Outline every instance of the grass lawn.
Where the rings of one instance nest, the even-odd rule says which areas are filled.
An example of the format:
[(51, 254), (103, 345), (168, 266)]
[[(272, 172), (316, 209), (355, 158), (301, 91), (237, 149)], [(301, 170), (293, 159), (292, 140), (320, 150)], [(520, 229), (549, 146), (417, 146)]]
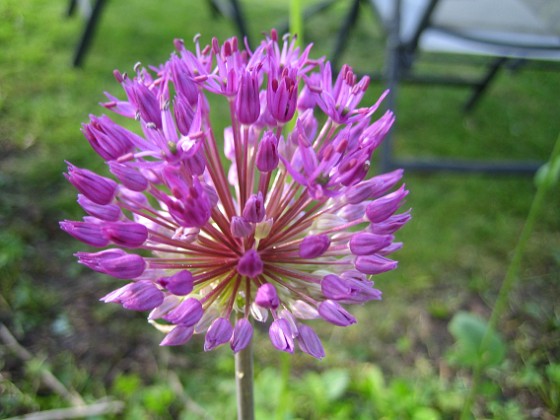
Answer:
[[(82, 218), (73, 188), (64, 180), (65, 160), (97, 170), (103, 166), (79, 131), (89, 114), (102, 114), (103, 91), (121, 95), (112, 70), (131, 71), (135, 63), (158, 64), (170, 57), (174, 38), (184, 38), (188, 48), (194, 35), (200, 32), (204, 45), (214, 36), (222, 40), (237, 33), (229, 20), (213, 16), (205, 1), (109, 1), (82, 69), (71, 67), (72, 56), (83, 22), (79, 16), (65, 17), (66, 1), (2, 0), (0, 8), (0, 321), (33, 357), (25, 361), (0, 337), (0, 418), (70, 406), (69, 397), (44, 381), (49, 373), (88, 404), (106, 398), (126, 403), (116, 418), (233, 418), (235, 399), (233, 358), (227, 348), (206, 355), (198, 338), (182, 348), (159, 348), (160, 334), (145, 324), (145, 316), (97, 300), (115, 287), (115, 281), (78, 266), (72, 253), (85, 248), (59, 230), (58, 220)], [(488, 318), (534, 196), (536, 187), (532, 176), (407, 172), (404, 179), (410, 192), (406, 205), (413, 208), (413, 219), (398, 235), (406, 246), (397, 254), (400, 269), (375, 277), (385, 299), (353, 309), (359, 324), (342, 330), (316, 324), (328, 355), (320, 363), (301, 353), (290, 357), (270, 351), (266, 329), (258, 332), (255, 344), (256, 404), (257, 418), (301, 419), (407, 418), (422, 419), (457, 418), (473, 375), (449, 326), (457, 314), (468, 313)], [(560, 129), (559, 109), (560, 71), (524, 68), (502, 71), (473, 112), (465, 115), (460, 108), (470, 93), (462, 88), (404, 85), (399, 87), (393, 148), (399, 157), (458, 157), (482, 159), (547, 159)], [(550, 191), (524, 257), (521, 273), (498, 327), (506, 355), (486, 371), (475, 407), (476, 418), (555, 418), (560, 415), (560, 264), (560, 196), (558, 184)], [(361, 72), (383, 69), (383, 44), (370, 11), (364, 8), (342, 59)], [(314, 57), (330, 53), (346, 4), (340, 0), (334, 7), (305, 21), (306, 41), (314, 43)], [(285, 23), (289, 1), (242, 0), (253, 39)], [(364, 102), (374, 101), (385, 87), (373, 81)], [(227, 110), (218, 109), (215, 118), (219, 122)], [(424, 70), (435, 71), (435, 65), (427, 63)]]

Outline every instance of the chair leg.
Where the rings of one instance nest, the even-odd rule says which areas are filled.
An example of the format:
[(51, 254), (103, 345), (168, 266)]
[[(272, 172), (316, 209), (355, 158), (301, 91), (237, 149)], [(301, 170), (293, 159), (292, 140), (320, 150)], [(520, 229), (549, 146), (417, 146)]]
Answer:
[(96, 0), (90, 15), (87, 20), (86, 25), (83, 32), (79, 43), (74, 56), (73, 63), (74, 67), (80, 67), (83, 61), (86, 52), (89, 46), (102, 10), (105, 4), (106, 0)]
[(469, 112), (473, 110), (478, 101), (487, 88), (490, 83), (495, 77), (504, 64), (509, 60), (505, 57), (501, 57), (494, 60), (486, 74), (482, 79), (475, 87), (471, 95), (465, 104), (463, 108), (465, 112)]
[(76, 9), (77, 5), (77, 0), (70, 0), (68, 5), (67, 12), (67, 16), (72, 16)]
[[(386, 66), (384, 72), (384, 78), (386, 82), (389, 93), (385, 101), (385, 106), (393, 112), (396, 108), (397, 88), (401, 76), (402, 68), (401, 69), (402, 61), (403, 47), (400, 41), (401, 0), (396, 0), (395, 2), (393, 14), (388, 32), (386, 48)], [(394, 129), (391, 129), (387, 135), (381, 147), (381, 171), (384, 172), (394, 169), (395, 163), (393, 153)]]
[(233, 12), (233, 18), (237, 26), (239, 34), (241, 38), (246, 38), (249, 45), (251, 45), (250, 40), (249, 33), (245, 21), (240, 2), (237, 0), (230, 0), (232, 6)]
[(345, 47), (352, 28), (355, 24), (358, 18), (359, 12), (359, 7), (361, 0), (354, 0), (342, 25), (338, 35), (336, 39), (336, 43), (333, 52), (331, 56), (331, 63), (334, 68), (338, 68), (338, 61)]

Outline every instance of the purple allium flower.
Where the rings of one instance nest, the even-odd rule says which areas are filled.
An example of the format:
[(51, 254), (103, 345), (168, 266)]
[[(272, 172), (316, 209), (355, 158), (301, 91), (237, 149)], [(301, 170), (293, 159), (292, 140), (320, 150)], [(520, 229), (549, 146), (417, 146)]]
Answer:
[[(309, 58), (310, 46), (301, 52), (289, 35), (280, 40), (274, 30), (254, 51), (241, 49), (236, 38), (202, 47), (196, 37), (194, 53), (187, 50), (182, 41), (175, 41), (176, 51), (166, 63), (148, 70), (137, 65), (133, 78), (115, 70), (115, 76), (125, 92), (121, 99), (108, 94), (105, 109), (138, 122), (137, 133), (126, 129), (105, 115), (91, 118), (82, 131), (94, 150), (108, 163), (109, 178), (69, 164), (66, 176), (79, 192), (78, 201), (88, 215), (81, 221), (61, 221), (61, 229), (98, 251), (77, 253), (78, 261), (94, 270), (125, 280), (126, 284), (101, 299), (134, 310), (150, 310), (149, 321), (167, 333), (160, 345), (182, 345), (195, 334), (205, 333), (205, 351), (228, 343), (235, 353), (246, 347), (254, 334), (250, 317), (261, 323), (273, 318), (268, 332), (274, 348), (291, 353), (297, 347), (318, 359), (324, 356), (323, 344), (307, 321), (318, 317), (340, 327), (357, 322), (344, 306), (381, 299), (381, 292), (374, 287), (371, 276), (396, 268), (397, 262), (387, 257), (402, 246), (393, 236), (410, 218), (410, 211), (396, 214), (408, 192), (403, 185), (397, 188), (403, 174), (400, 170), (366, 179), (372, 155), (395, 120), (390, 110), (374, 119), (381, 98), (372, 106), (359, 107), (370, 80), (366, 77), (359, 79), (348, 65), (333, 79), (330, 63)], [(228, 102), (231, 122), (223, 134), (215, 132), (211, 122), (210, 94)]]

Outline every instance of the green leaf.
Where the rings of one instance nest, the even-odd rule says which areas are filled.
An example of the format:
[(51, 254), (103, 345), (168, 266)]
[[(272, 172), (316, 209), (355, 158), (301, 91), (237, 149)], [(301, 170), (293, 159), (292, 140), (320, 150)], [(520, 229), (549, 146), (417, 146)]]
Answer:
[(463, 366), (470, 367), (474, 367), (480, 364), (485, 368), (499, 365), (504, 360), (506, 353), (506, 345), (497, 333), (493, 331), (489, 332), (483, 349), (483, 340), (488, 328), (486, 321), (479, 317), (473, 314), (465, 312), (459, 312), (454, 316), (449, 325), (449, 330), (454, 337), (456, 341), (455, 345), (448, 356), (451, 362)]
[(119, 374), (116, 378), (113, 384), (113, 392), (118, 395), (126, 397), (130, 396), (136, 393), (139, 389), (142, 384), (140, 377), (136, 374)]
[(323, 380), (327, 386), (325, 390), (327, 398), (331, 401), (335, 400), (341, 397), (345, 392), (349, 384), (349, 374), (346, 370), (340, 369), (330, 369), (322, 374)]
[(553, 363), (547, 366), (546, 367), (546, 374), (551, 383), (560, 386), (560, 364), (557, 364)]

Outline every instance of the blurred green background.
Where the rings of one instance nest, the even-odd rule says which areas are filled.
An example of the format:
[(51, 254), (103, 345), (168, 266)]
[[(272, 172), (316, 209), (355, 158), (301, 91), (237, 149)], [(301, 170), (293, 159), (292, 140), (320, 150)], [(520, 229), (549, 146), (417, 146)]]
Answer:
[[(235, 396), (232, 353), (226, 347), (205, 355), (200, 337), (181, 348), (159, 348), (160, 334), (146, 324), (145, 316), (97, 301), (117, 284), (78, 265), (71, 254), (85, 247), (58, 230), (58, 220), (81, 218), (74, 191), (64, 178), (65, 160), (94, 169), (103, 167), (79, 131), (90, 113), (101, 115), (104, 90), (120, 96), (120, 88), (112, 76), (113, 68), (129, 72), (138, 60), (146, 65), (164, 62), (173, 50), (173, 38), (184, 38), (188, 47), (194, 34), (201, 33), (203, 45), (215, 36), (222, 40), (238, 33), (229, 19), (214, 16), (206, 1), (109, 1), (82, 69), (71, 67), (72, 56), (84, 23), (80, 16), (66, 17), (67, 1), (1, 0), (0, 5), (0, 320), (3, 327), (0, 345), (0, 414), (2, 418), (71, 406), (77, 398), (89, 404), (108, 400), (124, 402), (118, 414), (90, 415), (94, 418), (164, 419), (235, 418)], [(257, 418), (298, 419), (445, 419), (458, 417), (471, 379), (471, 365), (465, 360), (460, 316), (466, 313), (488, 318), (536, 189), (532, 176), (408, 172), (404, 178), (411, 192), (406, 205), (413, 208), (413, 219), (398, 236), (406, 245), (396, 256), (400, 269), (377, 277), (376, 284), (384, 293), (384, 300), (353, 309), (359, 324), (345, 329), (316, 324), (328, 355), (322, 362), (299, 353), (290, 358), (271, 350), (265, 329), (257, 335), (255, 345), (256, 402)], [(501, 72), (475, 110), (467, 115), (460, 110), (469, 93), (466, 89), (432, 86), (400, 86), (398, 95), (395, 151), (399, 157), (453, 156), (476, 158), (527, 158), (546, 161), (560, 129), (559, 109), (560, 71), (525, 68)], [(521, 276), (510, 298), (507, 312), (500, 321), (500, 336), (494, 349), (499, 358), (488, 368), (475, 407), (476, 418), (555, 418), (560, 415), (560, 308), (557, 304), (560, 288), (560, 193), (557, 185), (550, 193), (524, 258)], [(368, 9), (363, 9), (342, 60), (362, 73), (384, 69), (384, 43), (379, 26)], [(339, 0), (332, 8), (305, 20), (305, 41), (314, 44), (313, 57), (330, 54), (349, 1)], [(243, 0), (243, 6), (253, 41), (271, 28), (286, 25), (289, 1)], [(372, 102), (385, 88), (373, 82), (365, 101)], [(63, 388), (55, 388), (46, 377), (55, 376)], [(19, 342), (19, 348), (10, 343), (6, 330)], [(74, 400), (62, 391), (80, 395)]]

